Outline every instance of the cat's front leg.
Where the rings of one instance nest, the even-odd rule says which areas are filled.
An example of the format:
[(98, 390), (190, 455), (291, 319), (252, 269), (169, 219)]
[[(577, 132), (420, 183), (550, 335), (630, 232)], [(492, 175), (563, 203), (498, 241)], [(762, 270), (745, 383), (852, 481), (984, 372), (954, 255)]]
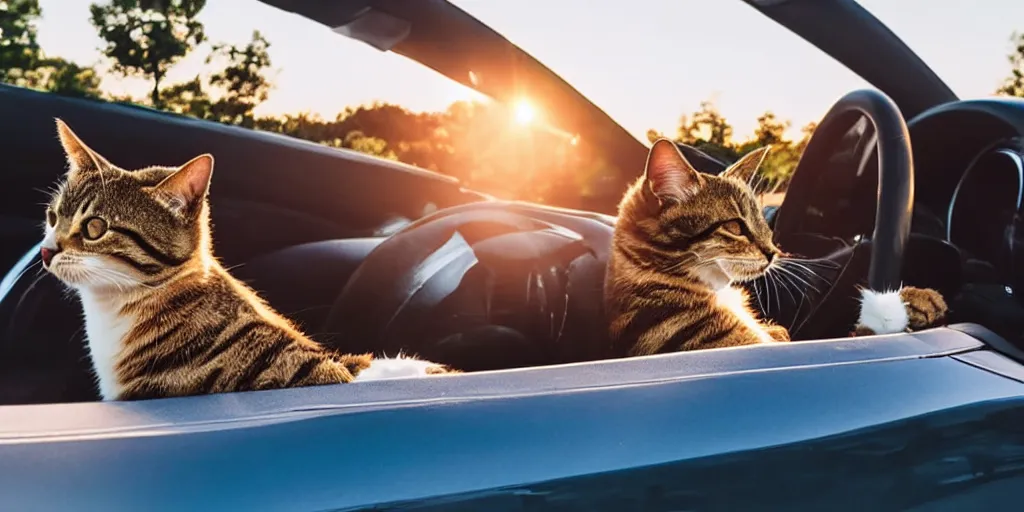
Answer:
[(933, 289), (912, 287), (907, 286), (897, 291), (877, 292), (866, 289), (862, 290), (862, 295), (860, 316), (852, 334), (854, 336), (862, 336), (917, 331), (945, 324), (948, 311), (948, 306), (940, 293)]
[(394, 358), (375, 358), (371, 361), (369, 366), (359, 371), (355, 378), (356, 382), (388, 379), (421, 377), (430, 375), (462, 373), (444, 365), (419, 359), (406, 355), (400, 355)]
[(787, 342), (791, 341), (790, 335), (787, 329), (780, 325), (770, 324), (772, 325), (765, 325), (764, 328), (765, 332), (775, 341), (780, 342)]
[(908, 328), (911, 332), (944, 325), (949, 311), (948, 306), (941, 294), (935, 290), (927, 288), (905, 287), (900, 290), (900, 296), (904, 303), (908, 318)]
[(459, 370), (453, 369), (445, 365), (436, 364), (426, 368), (425, 373), (429, 375), (440, 374), (457, 374), (464, 373)]

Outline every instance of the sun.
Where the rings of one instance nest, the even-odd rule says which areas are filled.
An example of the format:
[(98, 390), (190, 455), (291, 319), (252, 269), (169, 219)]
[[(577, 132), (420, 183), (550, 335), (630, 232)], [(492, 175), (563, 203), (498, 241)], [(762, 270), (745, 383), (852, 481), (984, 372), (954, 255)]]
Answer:
[(530, 124), (536, 119), (536, 111), (533, 105), (528, 101), (524, 99), (520, 99), (515, 105), (514, 111), (515, 117), (515, 121), (519, 124), (525, 126)]

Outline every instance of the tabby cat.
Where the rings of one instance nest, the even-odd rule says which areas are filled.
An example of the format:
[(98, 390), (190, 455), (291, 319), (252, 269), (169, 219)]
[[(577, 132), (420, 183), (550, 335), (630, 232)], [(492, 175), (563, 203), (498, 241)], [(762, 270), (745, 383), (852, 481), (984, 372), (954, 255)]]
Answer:
[(274, 311), (243, 283), (233, 278), (212, 255), (207, 195), (214, 163), (212, 156), (203, 154), (177, 168), (151, 167), (131, 172), (118, 168), (84, 144), (59, 118), (56, 126), (70, 166), (65, 181), (59, 185), (47, 209), (41, 256), (44, 267), (76, 292), (83, 308), (88, 348), (103, 399), (129, 400), (324, 384), (448, 372), (443, 366), (412, 358), (374, 359), (369, 355), (335, 354), (321, 347)]
[(698, 173), (670, 140), (660, 138), (650, 150), (644, 175), (631, 186), (620, 203), (605, 284), (605, 297), (614, 352), (621, 357), (687, 350), (703, 349), (790, 340), (786, 328), (758, 319), (748, 306), (747, 292), (732, 283), (761, 278), (779, 259), (781, 252), (772, 241), (772, 232), (763, 217), (757, 200), (748, 183), (767, 154), (768, 147), (750, 152), (718, 176)]
[[(768, 152), (767, 146), (750, 152), (718, 176), (699, 173), (670, 140), (660, 138), (650, 150), (644, 175), (629, 188), (620, 204), (605, 284), (605, 300), (613, 351), (618, 356), (632, 356), (685, 350), (706, 349), (790, 340), (788, 330), (758, 317), (749, 307), (747, 291), (732, 284), (756, 279), (786, 262), (772, 240), (772, 234), (749, 183)], [(946, 319), (946, 305), (938, 291), (909, 287), (881, 293), (862, 289), (861, 314), (854, 335), (887, 334), (941, 325)]]

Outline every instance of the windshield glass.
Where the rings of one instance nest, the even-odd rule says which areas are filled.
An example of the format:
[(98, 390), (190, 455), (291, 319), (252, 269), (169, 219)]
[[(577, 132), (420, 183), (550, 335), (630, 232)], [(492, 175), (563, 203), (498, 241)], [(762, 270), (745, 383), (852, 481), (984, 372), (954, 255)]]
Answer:
[[(184, 115), (279, 133), (401, 161), (459, 178), (468, 187), (500, 197), (607, 211), (613, 210), (625, 181), (643, 170), (613, 168), (599, 149), (558, 128), (557, 114), (539, 111), (528, 98), (503, 106), (404, 57), (379, 51), (310, 20), (252, 0), (243, 11), (228, 3), (176, 0), (165, 10), (160, 2), (66, 2), (62, 0), (9, 0), (0, 3), (0, 81), (62, 94), (133, 103)], [(761, 182), (766, 202), (778, 202), (814, 123), (842, 93), (869, 85), (833, 59), (740, 1), (638, 0), (629, 4), (583, 0), (452, 0), (553, 69), (641, 141), (665, 135), (729, 162), (760, 145), (774, 145)], [(992, 95), (1009, 74), (1010, 35), (1024, 15), (1024, 4), (1000, 0), (990, 9), (964, 16), (964, 2), (865, 0), (864, 5), (907, 41), (963, 97)], [(161, 39), (159, 20), (167, 19), (169, 37)], [(151, 46), (157, 58), (140, 58)]]
[[(740, 1), (685, 1), (637, 0), (625, 8), (622, 3), (579, 0), (499, 2), (479, 0), (454, 0), (457, 5), (484, 21), (554, 70), (642, 141), (662, 134), (699, 147), (727, 161), (761, 144), (774, 144), (773, 157), (764, 168), (775, 191), (784, 191), (787, 178), (800, 155), (807, 133), (841, 94), (871, 85), (820, 50)], [(1010, 39), (1015, 30), (1024, 30), (1024, 3), (999, 0), (986, 4), (982, 11), (963, 2), (938, 0), (865, 0), (860, 3), (892, 29), (962, 97), (991, 96), (1011, 73), (1007, 57), (1013, 48)], [(783, 196), (776, 194), (767, 201), (779, 202)]]

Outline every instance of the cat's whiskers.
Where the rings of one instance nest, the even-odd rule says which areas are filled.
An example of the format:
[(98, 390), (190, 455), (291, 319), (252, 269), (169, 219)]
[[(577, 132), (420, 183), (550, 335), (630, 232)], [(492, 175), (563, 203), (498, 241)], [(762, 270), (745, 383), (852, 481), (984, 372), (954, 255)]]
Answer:
[(155, 289), (156, 287), (142, 281), (128, 274), (118, 270), (104, 267), (91, 267), (94, 269), (111, 277), (119, 279), (127, 285), (125, 286), (137, 286), (150, 289)]
[(120, 293), (124, 293), (125, 291), (123, 284), (109, 276), (105, 275), (101, 273), (97, 273), (90, 276), (94, 278), (101, 283), (106, 283), (112, 285), (117, 288)]
[(784, 289), (794, 302), (796, 301), (796, 297), (793, 293), (793, 287), (797, 287), (797, 293), (800, 294), (799, 285), (793, 281), (788, 269), (782, 265), (779, 265), (779, 278)]
[(759, 308), (762, 314), (766, 313), (763, 302), (762, 304), (761, 296), (758, 284), (758, 280), (753, 280), (752, 283), (755, 293), (755, 297), (758, 303)]
[(98, 277), (115, 286), (119, 292), (124, 293), (127, 287), (143, 284), (131, 278), (131, 277), (113, 270), (100, 267), (92, 267), (89, 271), (94, 273)]
[(41, 264), (41, 260), (38, 260), (27, 266), (10, 282), (14, 283), (19, 281), (26, 273), (34, 267), (38, 267), (37, 270), (42, 270), (43, 268)]
[(819, 273), (813, 268), (834, 270), (841, 265), (825, 260), (808, 260), (788, 257), (779, 259), (778, 265), (780, 278), (784, 277), (799, 293), (800, 299), (797, 303), (792, 319), (788, 328), (793, 329), (800, 317), (800, 313), (805, 303), (809, 301), (808, 290), (812, 290), (820, 296), (822, 289), (815, 284), (819, 282), (829, 285), (833, 282)]
[(821, 293), (821, 290), (805, 279), (797, 274), (793, 269), (798, 267), (791, 267), (787, 265), (793, 264), (792, 262), (782, 261), (779, 266), (780, 271), (787, 275), (796, 282), (793, 282), (794, 286), (804, 285), (812, 289), (817, 293)]
[(781, 292), (779, 289), (779, 285), (780, 279), (777, 272), (773, 272), (771, 275), (772, 283), (775, 290), (775, 295), (776, 311), (781, 311)]
[(771, 298), (770, 277), (771, 267), (764, 272), (760, 279), (764, 285), (765, 305), (762, 310), (766, 316), (770, 313), (771, 303)]
[[(716, 262), (713, 260), (708, 260), (695, 253), (689, 252), (684, 254), (683, 258), (663, 270), (664, 272), (669, 273), (682, 269), (689, 271), (697, 269), (706, 264)], [(692, 263), (692, 266), (687, 267), (687, 265)]]
[[(774, 294), (776, 307), (775, 311), (781, 311), (781, 293), (779, 290), (779, 279), (777, 274), (778, 266), (774, 261), (768, 268), (765, 274), (766, 282), (775, 292)], [(769, 293), (768, 300), (769, 307), (771, 304), (771, 293)]]
[[(806, 264), (810, 262), (806, 260), (788, 260), (787, 262), (794, 270), (798, 270), (804, 273), (808, 277), (822, 281), (831, 285), (831, 280), (828, 279), (816, 272)], [(824, 265), (819, 265), (819, 266), (833, 269), (838, 268), (838, 264), (834, 267), (828, 267)], [(814, 261), (809, 263), (815, 263)]]
[(835, 262), (829, 260), (817, 259), (785, 258), (785, 260), (791, 263), (798, 264), (809, 267), (817, 267), (822, 268), (837, 269), (841, 267), (841, 265)]

